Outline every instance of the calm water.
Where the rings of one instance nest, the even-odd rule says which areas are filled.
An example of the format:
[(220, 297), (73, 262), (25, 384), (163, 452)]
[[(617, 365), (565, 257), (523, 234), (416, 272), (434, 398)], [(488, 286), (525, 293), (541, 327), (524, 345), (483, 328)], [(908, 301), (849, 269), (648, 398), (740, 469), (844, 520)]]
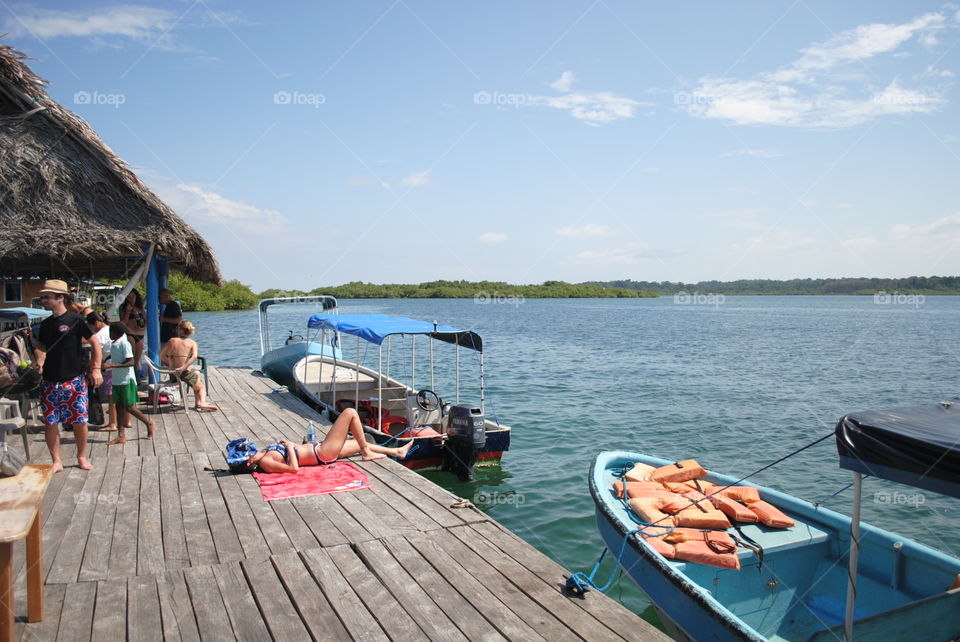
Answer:
[[(382, 312), (432, 320), (477, 331), (484, 339), (488, 396), (487, 411), (513, 427), (512, 447), (500, 467), (481, 471), (475, 484), (452, 483), (445, 474), (428, 475), (454, 492), (470, 499), (507, 527), (570, 570), (589, 570), (601, 549), (585, 477), (594, 453), (607, 449), (636, 449), (668, 459), (698, 458), (707, 468), (743, 475), (829, 432), (843, 413), (958, 399), (960, 297), (928, 297), (924, 300), (875, 305), (873, 297), (730, 297), (679, 304), (671, 298), (632, 300), (547, 300), (478, 304), (471, 300), (414, 300), (340, 301), (343, 313)], [(864, 519), (958, 556), (960, 552), (952, 535), (960, 526), (957, 501), (871, 478), (865, 482)], [(837, 468), (835, 446), (828, 440), (753, 479), (815, 502), (849, 484), (852, 475)], [(201, 350), (214, 364), (259, 366), (256, 312), (186, 314), (197, 326)], [(289, 307), (270, 311), (278, 330), (303, 330), (309, 311)], [(626, 577), (609, 593), (639, 613), (647, 603)], [(850, 491), (826, 502), (827, 506), (849, 514)], [(437, 392), (446, 399), (454, 393), (439, 386)]]

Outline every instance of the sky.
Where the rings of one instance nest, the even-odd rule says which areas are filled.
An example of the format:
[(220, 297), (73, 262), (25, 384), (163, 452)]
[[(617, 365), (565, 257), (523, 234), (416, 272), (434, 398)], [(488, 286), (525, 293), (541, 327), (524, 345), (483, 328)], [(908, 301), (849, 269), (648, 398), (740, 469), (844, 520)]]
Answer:
[(205, 0), (160, 3), (0, 2), (0, 42), (29, 54), (31, 69), (49, 81), (50, 96), (85, 119), (142, 180), (213, 245), (225, 276), (255, 288), (310, 289), (349, 282), (406, 283), (443, 279), (494, 280), (516, 283), (628, 279), (681, 281), (960, 274), (960, 118), (956, 75), (960, 70), (960, 5), (924, 2), (822, 1), (717, 3), (368, 1), (362, 2), (264, 2)]

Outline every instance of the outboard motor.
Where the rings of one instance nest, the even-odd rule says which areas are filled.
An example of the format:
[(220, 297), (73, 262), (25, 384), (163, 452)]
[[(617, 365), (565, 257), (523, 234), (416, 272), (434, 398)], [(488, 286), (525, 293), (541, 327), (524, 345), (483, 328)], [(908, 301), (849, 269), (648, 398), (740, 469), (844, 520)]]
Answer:
[(473, 468), (480, 452), (486, 443), (485, 420), (482, 410), (478, 407), (467, 404), (460, 404), (450, 408), (448, 435), (441, 470), (454, 472), (461, 481), (473, 481)]

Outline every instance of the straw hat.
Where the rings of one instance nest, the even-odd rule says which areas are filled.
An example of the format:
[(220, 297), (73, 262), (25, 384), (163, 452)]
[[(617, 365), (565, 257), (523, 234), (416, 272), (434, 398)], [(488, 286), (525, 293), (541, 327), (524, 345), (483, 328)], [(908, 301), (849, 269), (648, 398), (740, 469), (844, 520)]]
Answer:
[(41, 294), (59, 294), (66, 295), (70, 294), (67, 283), (65, 281), (56, 279), (48, 279), (43, 282), (43, 285), (39, 292)]

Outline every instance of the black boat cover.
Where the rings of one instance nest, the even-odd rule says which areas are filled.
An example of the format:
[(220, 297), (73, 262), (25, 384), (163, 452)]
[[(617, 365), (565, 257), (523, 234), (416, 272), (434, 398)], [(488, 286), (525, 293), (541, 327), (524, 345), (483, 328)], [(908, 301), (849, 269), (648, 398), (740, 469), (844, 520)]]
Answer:
[(941, 402), (937, 404), (880, 411), (862, 411), (846, 415), (838, 421), (835, 433), (841, 468), (856, 471), (954, 497), (960, 497), (960, 403)]

